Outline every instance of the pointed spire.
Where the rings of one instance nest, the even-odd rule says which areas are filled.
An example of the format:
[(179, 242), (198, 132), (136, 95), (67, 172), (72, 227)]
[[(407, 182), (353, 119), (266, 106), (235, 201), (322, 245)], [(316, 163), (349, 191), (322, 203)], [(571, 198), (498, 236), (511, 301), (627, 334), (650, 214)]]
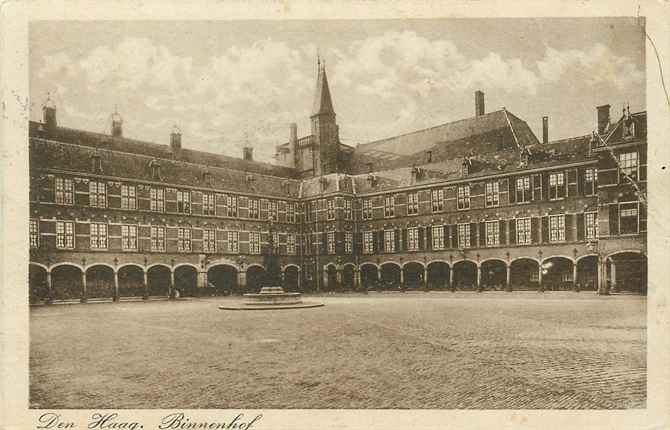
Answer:
[(332, 105), (332, 101), (328, 84), (325, 66), (325, 60), (323, 63), (319, 55), (317, 59), (318, 73), (316, 90), (312, 116), (327, 114), (334, 114), (334, 110)]

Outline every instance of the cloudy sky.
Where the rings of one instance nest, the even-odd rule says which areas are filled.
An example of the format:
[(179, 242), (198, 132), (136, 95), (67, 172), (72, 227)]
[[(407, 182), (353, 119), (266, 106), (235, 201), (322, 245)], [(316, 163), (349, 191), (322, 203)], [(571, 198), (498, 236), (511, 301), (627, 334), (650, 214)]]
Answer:
[(124, 136), (168, 144), (172, 125), (181, 127), (183, 146), (237, 156), (246, 142), (255, 146), (255, 157), (270, 162), (274, 145), (287, 140), (290, 122), (297, 122), (300, 136), (309, 134), (309, 118), (315, 86), (317, 49), (325, 60), (342, 141), (351, 145), (473, 116), (475, 89), (485, 91), (487, 112), (504, 107), (528, 122), (540, 138), (542, 115), (550, 116), (550, 140), (589, 133), (594, 127), (596, 105), (611, 103), (613, 115), (618, 116), (625, 102), (635, 111), (644, 109), (644, 33), (636, 19), (610, 19), (510, 19), (342, 21), (92, 22), (38, 22), (30, 25), (32, 119), (38, 120), (48, 91), (57, 104), (59, 125), (108, 133), (110, 116), (116, 106), (124, 118)]

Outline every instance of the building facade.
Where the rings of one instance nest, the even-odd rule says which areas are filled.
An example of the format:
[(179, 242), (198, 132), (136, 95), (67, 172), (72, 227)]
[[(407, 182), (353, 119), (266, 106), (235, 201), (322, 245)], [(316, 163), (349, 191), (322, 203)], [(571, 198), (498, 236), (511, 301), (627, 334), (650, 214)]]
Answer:
[(319, 64), (310, 134), (299, 138), (296, 125), (290, 125), (288, 141), (277, 145), (275, 164), (256, 162), (249, 147), (240, 159), (181, 147), (181, 133), (175, 126), (166, 145), (124, 138), (122, 116), (113, 114), (109, 136), (58, 126), (56, 106), (47, 101), (42, 122), (30, 122), (30, 301), (117, 299), (129, 297), (223, 294), (258, 290), (263, 282), (263, 256), (271, 233), (280, 255), (285, 289), (311, 291), (372, 288), (545, 289), (576, 289), (646, 292), (646, 113), (625, 110), (619, 119), (610, 120), (610, 106), (599, 106), (596, 132), (561, 141), (548, 140), (548, 118), (544, 117), (542, 142), (537, 139), (526, 122), (505, 109), (485, 113), (483, 92), (475, 92), (475, 116), (354, 147), (342, 144), (325, 68)]

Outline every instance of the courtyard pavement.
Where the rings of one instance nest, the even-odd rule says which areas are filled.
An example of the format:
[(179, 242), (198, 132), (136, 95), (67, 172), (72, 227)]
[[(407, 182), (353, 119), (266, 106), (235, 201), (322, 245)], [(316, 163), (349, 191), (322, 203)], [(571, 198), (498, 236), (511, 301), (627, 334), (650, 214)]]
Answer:
[(266, 311), (222, 311), (217, 306), (240, 298), (213, 298), (173, 301), (137, 302), (38, 307), (30, 310), (30, 401), (33, 408), (351, 408), (589, 409), (644, 408), (646, 401), (646, 298), (637, 296), (598, 296), (591, 292), (514, 293), (414, 292), (320, 295), (324, 308)]

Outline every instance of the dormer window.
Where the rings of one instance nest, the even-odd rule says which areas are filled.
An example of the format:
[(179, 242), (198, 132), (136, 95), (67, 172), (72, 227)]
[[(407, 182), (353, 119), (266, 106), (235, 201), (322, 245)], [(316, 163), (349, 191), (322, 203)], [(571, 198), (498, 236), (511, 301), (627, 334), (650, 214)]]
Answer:
[(202, 182), (206, 184), (210, 183), (211, 179), (211, 174), (209, 171), (206, 171), (202, 172)]
[(92, 173), (99, 173), (97, 174), (103, 173), (102, 165), (102, 161), (101, 156), (97, 153), (95, 153), (91, 155), (91, 169)]
[(149, 164), (149, 168), (152, 181), (153, 180), (162, 180), (161, 175), (161, 168), (160, 164), (157, 160), (153, 159)]
[(251, 183), (255, 181), (257, 179), (252, 175), (247, 173), (246, 178), (247, 183)]
[(325, 191), (327, 189), (328, 183), (328, 179), (324, 177), (321, 177), (319, 180), (319, 182), (321, 186), (321, 191)]
[(461, 168), (461, 175), (464, 177), (468, 175), (469, 175), (471, 166), (471, 161), (469, 157), (467, 157), (463, 160)]
[(378, 181), (377, 175), (369, 174), (367, 178), (367, 180), (369, 183), (371, 187), (375, 187), (377, 185)]
[(529, 165), (530, 157), (530, 151), (526, 148), (524, 147), (520, 155), (520, 167), (526, 167)]

